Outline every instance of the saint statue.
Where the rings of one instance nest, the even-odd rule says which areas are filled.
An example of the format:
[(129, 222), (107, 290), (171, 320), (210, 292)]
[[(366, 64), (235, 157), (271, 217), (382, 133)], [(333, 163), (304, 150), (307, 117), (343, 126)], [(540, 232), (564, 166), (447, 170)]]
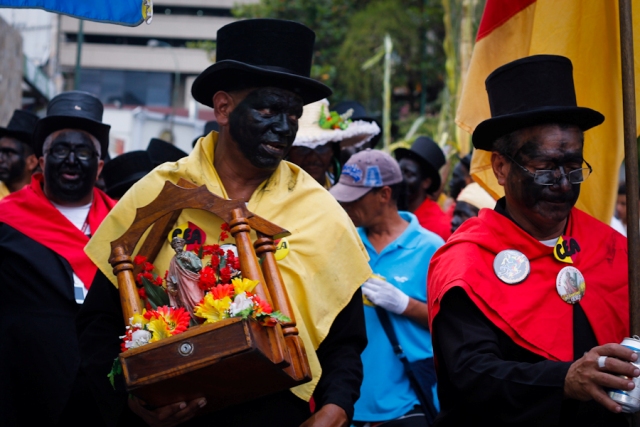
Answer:
[(204, 295), (204, 291), (198, 286), (200, 269), (202, 269), (202, 262), (194, 252), (184, 251), (186, 241), (179, 237), (174, 237), (171, 242), (171, 246), (175, 250), (176, 254), (170, 261), (167, 287), (170, 303), (174, 307), (184, 307), (190, 314), (193, 320), (197, 320), (193, 313), (193, 309), (202, 299)]

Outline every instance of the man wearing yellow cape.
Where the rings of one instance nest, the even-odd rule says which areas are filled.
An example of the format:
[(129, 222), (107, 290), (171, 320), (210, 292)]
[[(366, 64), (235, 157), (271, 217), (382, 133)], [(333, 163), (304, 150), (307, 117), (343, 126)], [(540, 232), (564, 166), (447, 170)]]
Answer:
[[(125, 194), (84, 250), (100, 268), (78, 319), (84, 371), (90, 376), (107, 425), (176, 425), (182, 423), (201, 426), (314, 425), (348, 426), (353, 414), (353, 405), (358, 398), (362, 376), (360, 355), (366, 344), (360, 285), (370, 276), (366, 253), (351, 221), (332, 196), (300, 168), (283, 160), (294, 141), (303, 105), (330, 96), (331, 89), (309, 78), (315, 34), (309, 28), (293, 22), (261, 19), (239, 21), (221, 28), (217, 35), (217, 62), (200, 74), (193, 84), (192, 93), (197, 101), (214, 108), (220, 132), (213, 132), (200, 139), (189, 156), (176, 162), (163, 164), (137, 183)], [(136, 399), (127, 399), (126, 393), (113, 391), (107, 379), (111, 363), (119, 352), (119, 338), (125, 331), (115, 278), (108, 263), (111, 241), (122, 235), (132, 222), (137, 208), (147, 205), (159, 194), (166, 180), (176, 183), (181, 177), (226, 198), (245, 200), (250, 211), (289, 230), (291, 234), (287, 239), (288, 253), (278, 261), (314, 377), (311, 382), (243, 404), (199, 416), (197, 411), (207, 403), (202, 399), (151, 409)], [(221, 220), (203, 211), (183, 210), (173, 233), (180, 234), (187, 224), (204, 236), (202, 244), (217, 243)], [(160, 273), (167, 269), (173, 253), (168, 238), (154, 263)], [(313, 396), (315, 412), (311, 413), (309, 402)]]

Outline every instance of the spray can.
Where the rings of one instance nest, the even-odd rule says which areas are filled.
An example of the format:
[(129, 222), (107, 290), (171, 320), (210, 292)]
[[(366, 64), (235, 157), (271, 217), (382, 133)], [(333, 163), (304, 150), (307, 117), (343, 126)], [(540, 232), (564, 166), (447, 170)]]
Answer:
[[(633, 381), (635, 385), (634, 389), (629, 391), (614, 389), (608, 391), (609, 397), (621, 406), (622, 412), (631, 413), (637, 412), (640, 408), (640, 377), (633, 377)], [(621, 345), (629, 348), (639, 355), (639, 359), (635, 362), (629, 362), (640, 369), (640, 337), (634, 336), (631, 338), (626, 338), (622, 341)], [(623, 378), (630, 379), (624, 375)]]

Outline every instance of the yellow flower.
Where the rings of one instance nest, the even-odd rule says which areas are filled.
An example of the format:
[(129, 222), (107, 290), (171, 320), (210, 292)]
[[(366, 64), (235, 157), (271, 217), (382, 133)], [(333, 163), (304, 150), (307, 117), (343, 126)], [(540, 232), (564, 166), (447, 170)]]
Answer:
[(143, 309), (142, 313), (137, 313), (133, 315), (130, 319), (130, 324), (131, 326), (135, 326), (141, 329), (143, 329), (145, 325), (149, 323), (148, 319), (144, 317), (145, 312), (146, 314), (146, 309)]
[(231, 297), (226, 296), (221, 299), (215, 299), (211, 293), (207, 293), (201, 302), (194, 309), (194, 314), (199, 317), (206, 319), (205, 323), (214, 323), (227, 317), (225, 312), (229, 307), (231, 303)]
[(172, 335), (167, 326), (166, 322), (161, 318), (155, 318), (148, 322), (148, 330), (152, 332), (153, 335), (149, 342), (155, 342), (160, 340), (164, 338), (170, 337)]
[(231, 280), (235, 290), (235, 295), (239, 295), (244, 292), (252, 292), (256, 286), (260, 282), (256, 280), (251, 280), (246, 278), (238, 279), (240, 278), (235, 278)]

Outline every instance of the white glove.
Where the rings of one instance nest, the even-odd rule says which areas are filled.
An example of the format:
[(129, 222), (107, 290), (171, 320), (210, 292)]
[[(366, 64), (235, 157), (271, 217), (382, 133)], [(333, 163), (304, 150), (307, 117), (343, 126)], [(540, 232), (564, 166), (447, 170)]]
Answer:
[(362, 286), (362, 292), (372, 303), (393, 313), (398, 314), (402, 314), (406, 309), (409, 303), (409, 297), (404, 293), (393, 285), (383, 280), (373, 277), (366, 280)]

